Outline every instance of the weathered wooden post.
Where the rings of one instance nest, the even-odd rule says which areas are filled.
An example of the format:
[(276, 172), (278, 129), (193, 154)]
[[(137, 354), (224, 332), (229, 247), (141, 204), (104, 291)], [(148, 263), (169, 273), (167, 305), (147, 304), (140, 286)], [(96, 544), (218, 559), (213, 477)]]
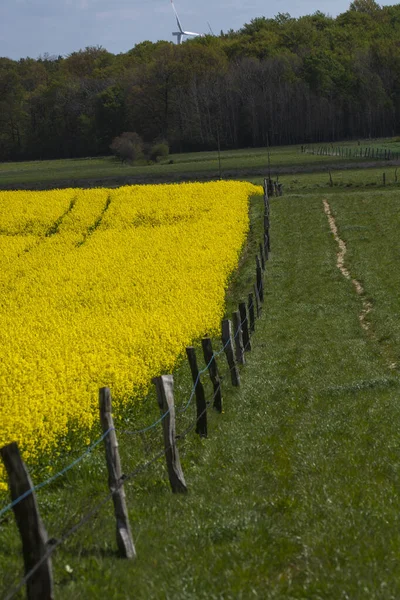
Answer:
[(106, 458), (108, 473), (108, 482), (109, 488), (113, 495), (114, 512), (116, 520), (116, 534), (117, 544), (120, 554), (124, 558), (135, 558), (136, 554), (130, 526), (126, 502), (124, 486), (121, 483), (123, 479), (117, 438), (112, 415), (112, 402), (110, 388), (104, 387), (99, 390), (99, 398), (100, 418), (103, 434), (107, 434), (104, 439)]
[(178, 450), (176, 443), (175, 410), (173, 390), (173, 375), (164, 375), (152, 379), (156, 387), (157, 394), (157, 398), (161, 413), (165, 416), (162, 422), (167, 467), (171, 488), (173, 493), (187, 493), (187, 488), (180, 461)]
[(243, 338), (243, 333), (241, 324), (241, 320), (239, 311), (235, 311), (232, 315), (233, 329), (235, 344), (235, 350), (236, 360), (238, 364), (245, 364), (245, 360)]
[(261, 266), (263, 271), (265, 271), (265, 259), (264, 255), (263, 244), (261, 243), (259, 243), (259, 251), (261, 259)]
[(261, 313), (261, 304), (258, 290), (257, 283), (255, 283), (254, 286), (254, 295), (256, 310), (256, 314), (257, 318), (259, 318)]
[(383, 173), (383, 186), (386, 186), (386, 175), (387, 174)]
[(270, 213), (269, 200), (268, 203), (268, 207), (265, 209), (264, 214), (264, 240), (266, 235), (268, 239), (267, 251), (270, 252)]
[(270, 225), (269, 216), (269, 215), (266, 211), (264, 214), (264, 233), (267, 233), (268, 235)]
[(214, 398), (213, 406), (218, 412), (222, 412), (222, 403), (221, 382), (218, 370), (217, 365), (212, 346), (211, 338), (202, 338), (202, 344), (203, 354), (205, 363), (208, 367), (209, 374), (212, 384), (213, 384)]
[(227, 359), (231, 377), (231, 381), (233, 386), (240, 386), (240, 378), (238, 369), (235, 361), (232, 342), (232, 325), (230, 320), (226, 319), (222, 323), (222, 342)]
[(187, 347), (186, 351), (191, 371), (193, 383), (195, 387), (196, 405), (197, 409), (196, 432), (202, 437), (207, 437), (207, 406), (205, 398), (204, 388), (200, 379), (199, 369), (198, 368), (196, 354), (194, 347)]
[(260, 260), (258, 256), (256, 256), (256, 279), (258, 292), (259, 294), (260, 302), (263, 302), (264, 298), (263, 286), (262, 271)]
[[(13, 507), (13, 511), (21, 538), (25, 570), (25, 576), (42, 560), (48, 549), (48, 536), (41, 519), (31, 480), (25, 465), (21, 457), (17, 443), (13, 442), (8, 445), (4, 446), (0, 451), (7, 472), (12, 502), (28, 492), (27, 496)], [(53, 600), (53, 582), (51, 561), (48, 557), (27, 581), (27, 600)]]
[(251, 345), (249, 329), (249, 321), (247, 315), (246, 303), (242, 301), (239, 305), (239, 309), (240, 319), (242, 325), (243, 337), (243, 342), (245, 351), (251, 351)]
[(264, 192), (264, 213), (267, 214), (269, 213), (269, 205), (268, 188), (268, 184), (267, 179), (264, 179), (264, 186), (263, 184)]
[(254, 298), (253, 293), (249, 293), (248, 298), (248, 309), (250, 325), (250, 331), (253, 332), (255, 331), (255, 319), (254, 302)]
[(268, 190), (268, 197), (270, 197), (274, 195), (274, 184), (272, 180), (272, 179), (269, 178), (268, 181), (267, 192)]
[(264, 248), (265, 260), (268, 261), (269, 259), (269, 235), (268, 233), (264, 233)]

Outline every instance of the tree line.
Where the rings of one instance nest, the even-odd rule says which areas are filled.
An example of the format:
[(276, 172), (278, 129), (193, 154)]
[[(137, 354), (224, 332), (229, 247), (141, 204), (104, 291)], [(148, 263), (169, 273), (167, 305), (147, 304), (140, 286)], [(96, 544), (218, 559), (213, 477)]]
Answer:
[(256, 18), (239, 30), (193, 39), (178, 46), (170, 42), (142, 42), (128, 52), (115, 55), (100, 47), (89, 47), (64, 57), (42, 56), (36, 59), (24, 58), (17, 61), (0, 57), (0, 160), (37, 159), (79, 157), (109, 154), (112, 139), (124, 132), (136, 132), (147, 144), (165, 139), (173, 151), (188, 151), (212, 149), (219, 145), (224, 148), (318, 142), (394, 135), (400, 128), (400, 4), (382, 7), (373, 0), (354, 0), (346, 12), (334, 18), (319, 12), (295, 19), (288, 14), (278, 14), (274, 19)]

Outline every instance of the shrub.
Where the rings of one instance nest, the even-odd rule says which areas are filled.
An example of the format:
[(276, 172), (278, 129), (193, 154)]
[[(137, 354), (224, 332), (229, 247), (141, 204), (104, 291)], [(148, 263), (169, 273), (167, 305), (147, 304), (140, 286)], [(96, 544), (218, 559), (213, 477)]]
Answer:
[(159, 159), (167, 157), (169, 154), (169, 147), (167, 142), (163, 141), (164, 142), (158, 142), (153, 145), (150, 150), (149, 155), (150, 159), (155, 162)]
[(113, 139), (112, 143), (110, 146), (111, 152), (123, 162), (130, 161), (128, 162), (133, 162), (143, 157), (143, 141), (139, 135), (135, 132), (125, 132)]

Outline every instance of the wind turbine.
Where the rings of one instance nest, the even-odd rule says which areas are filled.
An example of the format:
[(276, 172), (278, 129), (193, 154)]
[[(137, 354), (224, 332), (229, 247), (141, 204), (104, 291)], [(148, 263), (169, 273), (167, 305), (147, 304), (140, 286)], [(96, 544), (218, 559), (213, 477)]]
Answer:
[(192, 36), (194, 37), (203, 36), (203, 34), (188, 31), (184, 31), (180, 22), (178, 14), (174, 5), (173, 0), (171, 0), (171, 4), (175, 15), (179, 31), (175, 32), (172, 33), (172, 35), (177, 37), (177, 44), (181, 44), (182, 42), (182, 37), (185, 36)]

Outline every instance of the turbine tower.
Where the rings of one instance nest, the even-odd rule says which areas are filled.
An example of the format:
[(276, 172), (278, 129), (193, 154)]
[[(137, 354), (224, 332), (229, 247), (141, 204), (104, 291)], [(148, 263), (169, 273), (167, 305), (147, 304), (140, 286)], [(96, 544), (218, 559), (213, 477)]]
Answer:
[(203, 34), (187, 31), (183, 30), (178, 14), (174, 5), (173, 0), (171, 0), (171, 4), (175, 15), (179, 31), (175, 32), (172, 33), (172, 35), (177, 37), (177, 44), (181, 44), (183, 36), (189, 36), (196, 37), (203, 36)]

